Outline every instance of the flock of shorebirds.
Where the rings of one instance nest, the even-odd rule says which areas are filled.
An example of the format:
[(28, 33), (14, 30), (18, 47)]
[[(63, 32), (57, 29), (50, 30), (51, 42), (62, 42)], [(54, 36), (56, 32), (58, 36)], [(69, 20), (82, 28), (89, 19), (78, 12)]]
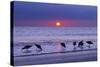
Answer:
[[(75, 41), (72, 43), (73, 47), (74, 50), (78, 48), (83, 49), (84, 45), (85, 45), (83, 41), (83, 40), (79, 41), (78, 43)], [(26, 45), (20, 49), (23, 51), (25, 51), (23, 50), (27, 51), (34, 45)], [(42, 46), (40, 44), (34, 43), (35, 47), (37, 48), (39, 52), (43, 50)], [(91, 48), (91, 45), (94, 43), (91, 41), (84, 41), (89, 45), (86, 47)], [(60, 43), (60, 44), (62, 48), (67, 48), (65, 43), (63, 42)]]

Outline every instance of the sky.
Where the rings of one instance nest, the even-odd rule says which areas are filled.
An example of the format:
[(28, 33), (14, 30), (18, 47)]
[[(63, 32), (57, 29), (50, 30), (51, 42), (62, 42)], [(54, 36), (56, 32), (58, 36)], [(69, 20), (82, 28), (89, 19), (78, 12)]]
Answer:
[(53, 27), (57, 26), (55, 24), (56, 22), (60, 22), (62, 27), (96, 27), (97, 25), (97, 7), (95, 6), (78, 5), (60, 4), (43, 3), (31, 2), (27, 2), (17, 1), (15, 2), (14, 3), (14, 7), (13, 5), (14, 9), (14, 22), (15, 26), (37, 26), (41, 27), (40, 26), (44, 27), (47, 26), (45, 27), (51, 26), (49, 27), (55, 26)]

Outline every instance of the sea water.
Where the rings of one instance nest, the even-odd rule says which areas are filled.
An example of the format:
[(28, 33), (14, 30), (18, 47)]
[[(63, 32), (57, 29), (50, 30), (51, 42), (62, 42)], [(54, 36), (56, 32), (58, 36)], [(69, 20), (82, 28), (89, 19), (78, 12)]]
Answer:
[[(94, 44), (91, 49), (95, 49), (97, 44), (96, 39), (97, 33), (97, 29), (94, 27), (15, 27), (14, 30), (14, 52), (15, 50), (14, 54), (17, 55), (25, 55), (23, 54), (27, 55), (27, 53), (25, 53), (21, 52), (22, 49), (20, 48), (22, 48), (26, 45), (31, 45), (29, 44), (33, 45), (32, 48), (29, 49), (33, 52), (28, 54), (36, 54), (39, 52), (36, 52), (36, 46), (34, 46), (34, 42), (35, 43), (40, 44), (43, 49), (42, 53), (60, 52), (63, 51), (61, 45), (59, 44), (63, 41), (66, 45), (67, 49), (64, 50), (67, 51), (72, 51), (73, 49), (73, 47), (72, 42), (74, 41), (78, 42), (82, 40), (84, 40), (84, 42), (87, 40), (91, 40)], [(84, 49), (88, 49), (87, 45), (89, 44), (85, 43), (83, 44), (85, 44)], [(80, 50), (79, 48), (76, 50)]]
[(96, 27), (15, 27), (14, 30), (14, 36), (62, 36), (75, 35), (96, 35), (97, 33)]

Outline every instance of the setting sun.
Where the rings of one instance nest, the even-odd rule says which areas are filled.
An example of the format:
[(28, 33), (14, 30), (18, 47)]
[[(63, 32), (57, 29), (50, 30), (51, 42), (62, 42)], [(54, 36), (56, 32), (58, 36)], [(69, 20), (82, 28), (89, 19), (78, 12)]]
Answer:
[(60, 22), (56, 22), (56, 26), (61, 26), (61, 23)]

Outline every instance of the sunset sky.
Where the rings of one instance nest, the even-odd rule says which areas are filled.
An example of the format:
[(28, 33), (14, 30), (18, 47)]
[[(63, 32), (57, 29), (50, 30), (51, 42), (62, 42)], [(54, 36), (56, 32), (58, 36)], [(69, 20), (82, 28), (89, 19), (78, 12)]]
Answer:
[(45, 27), (49, 26), (51, 27), (53, 26), (55, 27), (56, 22), (60, 22), (62, 27), (96, 27), (97, 25), (97, 12), (96, 8), (97, 10), (96, 6), (84, 6), (76, 5), (72, 5), (54, 4), (43, 3), (29, 2), (22, 2), (16, 1), (18, 2), (14, 2), (14, 22), (15, 26), (40, 26), (44, 27), (47, 26)]

